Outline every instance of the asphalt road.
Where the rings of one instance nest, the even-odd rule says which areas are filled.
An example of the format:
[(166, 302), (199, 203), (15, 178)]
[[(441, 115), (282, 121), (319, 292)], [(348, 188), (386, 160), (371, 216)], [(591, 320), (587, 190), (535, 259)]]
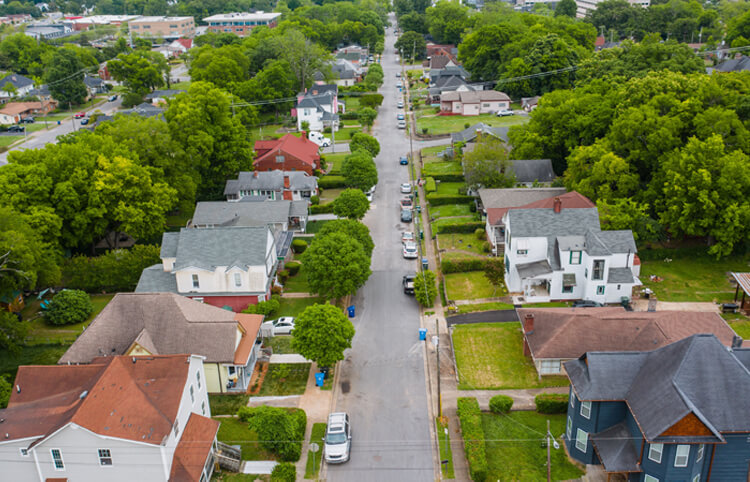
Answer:
[(385, 96), (373, 131), (381, 146), (381, 152), (376, 159), (379, 177), (373, 204), (364, 221), (370, 229), (375, 245), (372, 262), (373, 274), (354, 299), (357, 315), (353, 321), (356, 328), (353, 344), (340, 368), (336, 410), (349, 412), (353, 434), (351, 459), (347, 464), (327, 466), (327, 481), (431, 481), (435, 479), (431, 444), (422, 341), (418, 342), (419, 310), (414, 298), (403, 293), (401, 283), (403, 275), (415, 271), (416, 261), (402, 259), (400, 238), (402, 230), (413, 230), (413, 225), (400, 223), (398, 204), (401, 196), (398, 185), (409, 180), (408, 167), (398, 165), (398, 158), (409, 151), (409, 142), (404, 131), (396, 128), (397, 101), (396, 72), (400, 70), (393, 47), (395, 39), (390, 28), (386, 40), (386, 48), (382, 61), (385, 77), (381, 92)]
[[(18, 150), (42, 148), (49, 143), (56, 143), (58, 136), (67, 134), (73, 131), (81, 128), (80, 119), (72, 119), (72, 117), (60, 122), (60, 125), (52, 129), (38, 131), (29, 135), (29, 139), (25, 142), (13, 148), (9, 151), (0, 154), (0, 166), (7, 164), (7, 160), (8, 152)], [(106, 102), (85, 112), (89, 115), (98, 109), (105, 114), (110, 114), (120, 107), (121, 103), (121, 95), (117, 100), (112, 102)], [(37, 123), (43, 123), (43, 117), (37, 117)]]

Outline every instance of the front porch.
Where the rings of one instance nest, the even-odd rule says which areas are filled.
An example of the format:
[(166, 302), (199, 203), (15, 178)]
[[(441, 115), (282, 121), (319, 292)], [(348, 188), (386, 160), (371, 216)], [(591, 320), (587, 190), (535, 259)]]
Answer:
[(248, 361), (245, 365), (225, 365), (227, 372), (227, 379), (226, 388), (228, 393), (244, 393), (249, 391), (254, 370), (259, 357), (260, 345), (256, 343), (252, 349), (249, 356)]
[(526, 302), (549, 302), (551, 299), (550, 295), (552, 268), (546, 259), (528, 263), (518, 264), (516, 268), (521, 279), (521, 295)]

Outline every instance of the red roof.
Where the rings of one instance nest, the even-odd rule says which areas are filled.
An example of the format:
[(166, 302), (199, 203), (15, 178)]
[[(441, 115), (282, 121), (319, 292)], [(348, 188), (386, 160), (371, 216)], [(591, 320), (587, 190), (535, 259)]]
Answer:
[(252, 314), (246, 314), (238, 313), (235, 318), (240, 326), (243, 333), (235, 352), (234, 363), (240, 365), (246, 365), (257, 338), (260, 327), (264, 319), (264, 315)]
[(193, 43), (192, 39), (182, 38), (176, 40), (176, 42), (183, 46), (184, 47), (189, 50), (191, 47), (192, 49), (192, 43)]
[(605, 44), (606, 40), (604, 36), (598, 36), (595, 41), (595, 47), (601, 47)]
[(536, 208), (545, 209), (553, 209), (555, 199), (557, 198), (562, 202), (561, 209), (576, 209), (595, 208), (596, 204), (584, 196), (575, 191), (572, 191), (560, 196), (552, 197), (538, 201), (519, 207), (518, 209), (532, 209)]
[(284, 154), (288, 154), (297, 158), (315, 168), (316, 164), (320, 157), (318, 153), (319, 147), (318, 145), (304, 137), (299, 137), (292, 134), (287, 134), (277, 140), (270, 140), (256, 141), (255, 145), (255, 149), (257, 156), (255, 163), (260, 162), (273, 156)]
[(185, 427), (181, 438), (175, 451), (169, 482), (196, 482), (200, 480), (207, 459), (212, 449), (213, 442), (219, 429), (220, 422), (192, 413)]

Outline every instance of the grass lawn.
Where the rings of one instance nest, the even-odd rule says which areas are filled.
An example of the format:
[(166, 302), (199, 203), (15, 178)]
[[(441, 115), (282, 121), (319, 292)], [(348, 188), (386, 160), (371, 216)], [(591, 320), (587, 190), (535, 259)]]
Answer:
[(353, 135), (358, 132), (362, 132), (362, 127), (344, 127), (335, 132), (335, 134), (331, 134), (331, 138), (335, 137), (336, 142), (345, 141), (350, 140)]
[(328, 189), (323, 189), (320, 195), (320, 200), (321, 204), (333, 201), (340, 195), (344, 188), (326, 188)]
[(450, 300), (467, 300), (485, 298), (489, 298), (495, 296), (501, 296), (506, 293), (498, 287), (497, 292), (486, 278), (483, 271), (472, 271), (470, 272), (453, 273), (444, 275), (448, 295)]
[[(433, 232), (440, 232), (439, 227), (443, 225), (466, 224), (470, 223), (477, 222), (473, 215), (469, 216), (464, 216), (438, 219), (432, 222)], [(476, 241), (476, 244), (481, 244), (483, 241)]]
[(437, 158), (437, 154), (441, 152), (447, 148), (449, 146), (445, 145), (438, 145), (440, 146), (435, 146), (423, 148), (421, 151), (423, 158), (428, 157), (433, 157)]
[(342, 165), (345, 158), (350, 153), (337, 153), (333, 154), (325, 154), (325, 159), (330, 170), (329, 170), (328, 174), (335, 175), (340, 175), (341, 173)]
[(448, 462), (445, 464), (441, 464), (442, 475), (447, 479), (452, 479), (455, 477), (454, 473), (448, 422), (447, 418), (445, 419), (445, 423), (442, 423), (440, 417), (436, 418), (437, 430), (436, 434), (439, 442), (440, 460)]
[(270, 364), (264, 379), (260, 390), (257, 396), (275, 396), (300, 395), (304, 393), (307, 382), (311, 364), (309, 363), (295, 363), (293, 364)]
[[(659, 260), (642, 262), (640, 278), (644, 286), (653, 290), (659, 300), (680, 302), (684, 301), (731, 302), (734, 298), (735, 289), (730, 283), (730, 271), (748, 271), (749, 255), (741, 256), (733, 256), (719, 260), (708, 256), (689, 256), (676, 250), (670, 262)], [(664, 280), (658, 282), (650, 281), (650, 275), (656, 275)]]
[(240, 408), (246, 406), (250, 395), (240, 393), (242, 394), (209, 394), (209, 402), (212, 415), (235, 415)]
[(437, 187), (436, 194), (447, 194), (458, 195), (461, 188), (465, 187), (465, 184), (462, 182), (437, 182)]
[(273, 351), (273, 354), (291, 354), (296, 353), (291, 347), (291, 342), (292, 338), (291, 335), (276, 335), (278, 336), (269, 337), (265, 338), (263, 344), (265, 346), (271, 347)]
[(188, 90), (190, 86), (191, 82), (192, 81), (181, 81), (183, 82), (172, 83), (171, 85), (171, 89), (178, 90)]
[(446, 234), (438, 234), (437, 237), (440, 249), (469, 251), (479, 255), (483, 255), (482, 246), (484, 241), (479, 239), (473, 234), (467, 234), (450, 233)]
[(523, 355), (523, 339), (520, 322), (506, 322), (504, 323), (484, 323), (458, 326), (454, 328), (453, 335), (456, 362), (460, 379), (458, 389), (501, 389), (538, 388), (552, 386), (568, 386), (568, 379), (564, 376), (545, 376), (540, 382), (531, 359)]
[(451, 261), (468, 260), (473, 259), (481, 257), (480, 256), (468, 253), (461, 252), (457, 251), (447, 251), (440, 254), (441, 260), (442, 261), (450, 260)]
[(309, 293), (309, 287), (305, 270), (304, 264), (302, 264), (299, 271), (298, 271), (297, 275), (288, 278), (284, 287), (285, 292), (296, 292)]
[(54, 343), (52, 344), (40, 344), (24, 346), (21, 352), (18, 356), (12, 354), (6, 350), (0, 350), (0, 375), (10, 375), (10, 379), (13, 380), (20, 365), (55, 365), (59, 359), (67, 350), (71, 343)]
[(507, 126), (520, 124), (528, 121), (528, 116), (518, 116), (500, 117), (490, 114), (484, 114), (476, 116), (428, 116), (420, 117), (417, 121), (417, 128), (420, 133), (424, 128), (428, 128), (428, 134), (436, 135), (457, 132), (465, 129), (465, 124), (473, 125), (480, 122), (493, 126)]
[(432, 217), (437, 218), (445, 217), (462, 216), (472, 216), (473, 214), (470, 209), (470, 205), (466, 204), (455, 204), (453, 205), (442, 205), (431, 207), (429, 211)]
[(484, 311), (501, 310), (515, 309), (513, 303), (493, 302), (487, 303), (482, 303), (466, 305), (457, 305), (457, 311), (459, 314)]
[(346, 111), (349, 112), (356, 111), (360, 106), (360, 100), (358, 96), (346, 96), (342, 97), (340, 96), (338, 101), (344, 103), (346, 107)]
[[(482, 413), (482, 421), (486, 443), (486, 454), (489, 468), (487, 480), (500, 481), (533, 480), (546, 480), (546, 449), (542, 445), (546, 428), (547, 419), (550, 421), (550, 432), (556, 436), (565, 432), (566, 415), (546, 415), (528, 411), (516, 411), (506, 415)], [(551, 448), (551, 480), (564, 480), (577, 479), (584, 473), (568, 460), (565, 450), (561, 447), (560, 449)]]
[(744, 319), (745, 320), (731, 321), (730, 320), (729, 324), (734, 331), (741, 337), (746, 340), (750, 339), (750, 320)]
[(315, 442), (322, 448), (316, 454), (311, 451), (308, 451), (308, 456), (306, 464), (306, 468), (304, 478), (307, 479), (311, 479), (316, 478), (319, 472), (323, 455), (321, 439), (324, 437), (327, 425), (326, 423), (314, 423), (311, 430), (310, 443)]
[(437, 175), (454, 174), (459, 175), (463, 174), (461, 163), (456, 161), (443, 161), (439, 162), (427, 162), (422, 169), (422, 177), (431, 177)]
[(271, 125), (266, 125), (252, 128), (248, 129), (248, 133), (249, 141), (253, 144), (256, 140), (267, 139), (274, 139), (279, 138), (283, 135), (276, 132), (283, 126), (280, 124), (269, 124)]
[(0, 136), (0, 147), (6, 147), (10, 145), (19, 140), (24, 138), (24, 135), (2, 135), (4, 136)]
[(276, 318), (284, 316), (297, 316), (307, 307), (317, 303), (324, 303), (325, 301), (320, 298), (284, 298), (283, 296), (280, 300), (280, 308), (273, 313), (273, 317)]
[(335, 375), (335, 368), (331, 367), (330, 367), (327, 375), (325, 379), (324, 378), (324, 383), (320, 390), (323, 390), (330, 391), (333, 387), (333, 382)]
[(242, 454), (242, 460), (276, 460), (275, 454), (262, 448), (258, 443), (258, 437), (257, 433), (249, 428), (247, 423), (243, 422), (236, 418), (220, 417), (218, 418), (213, 418), (221, 423), (217, 437), (218, 441), (226, 443), (229, 445), (240, 445)]
[(194, 213), (195, 208), (193, 205), (189, 210), (185, 211), (180, 210), (172, 213), (166, 216), (166, 224), (168, 227), (180, 229), (186, 226), (188, 221), (191, 219)]
[(29, 319), (29, 322), (31, 343), (43, 343), (48, 344), (57, 342), (71, 344), (83, 330), (104, 308), (114, 296), (114, 294), (109, 294), (105, 295), (90, 295), (94, 310), (87, 320), (81, 323), (71, 325), (57, 326), (49, 324), (46, 322), (43, 316), (39, 316), (39, 301), (35, 299), (23, 310), (24, 319)]
[(215, 470), (210, 482), (254, 482), (259, 481), (266, 482), (270, 482), (270, 475), (258, 475), (238, 473), (226, 472), (219, 470)]
[(315, 234), (319, 232), (319, 230), (330, 220), (313, 220), (307, 222), (306, 229), (306, 233), (311, 234)]

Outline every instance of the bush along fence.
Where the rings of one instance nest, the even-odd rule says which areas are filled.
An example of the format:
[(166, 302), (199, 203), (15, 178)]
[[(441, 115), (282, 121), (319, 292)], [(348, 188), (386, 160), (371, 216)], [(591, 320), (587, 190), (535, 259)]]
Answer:
[(543, 414), (560, 414), (567, 413), (567, 410), (569, 398), (567, 394), (543, 393), (535, 396), (536, 411)]
[(465, 451), (471, 479), (475, 481), (485, 481), (488, 475), (488, 466), (485, 449), (485, 436), (482, 425), (481, 413), (477, 399), (473, 397), (460, 397), (457, 401), (457, 412), (461, 428)]
[(450, 194), (439, 194), (434, 193), (426, 195), (426, 199), (429, 204), (433, 206), (452, 204), (471, 204), (474, 202), (474, 198), (470, 196), (466, 195)]
[(460, 223), (443, 223), (437, 224), (437, 234), (463, 234), (474, 233), (477, 229), (481, 229), (486, 225), (482, 222), (464, 222)]
[(468, 258), (470, 259), (446, 260), (441, 260), (441, 271), (445, 274), (473, 271), (483, 271), (491, 260), (486, 258)]

